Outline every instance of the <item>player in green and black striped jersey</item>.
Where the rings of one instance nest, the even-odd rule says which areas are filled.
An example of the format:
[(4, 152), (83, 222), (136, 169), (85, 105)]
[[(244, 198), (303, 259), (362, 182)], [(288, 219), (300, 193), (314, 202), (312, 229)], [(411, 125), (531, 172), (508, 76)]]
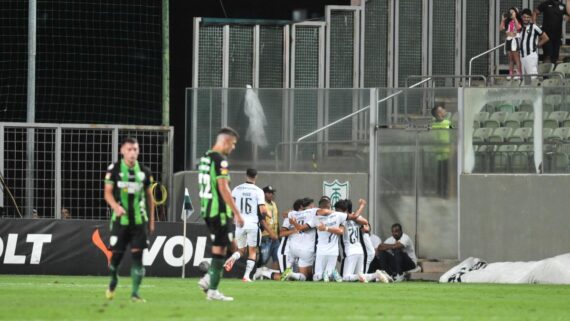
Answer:
[(138, 163), (139, 145), (135, 138), (126, 138), (121, 144), (122, 160), (109, 166), (105, 178), (105, 185), (104, 194), (105, 200), (112, 209), (112, 215), (110, 223), (111, 236), (110, 243), (112, 254), (110, 265), (111, 281), (106, 293), (108, 299), (113, 299), (118, 280), (118, 268), (126, 248), (130, 244), (133, 263), (131, 267), (132, 288), (131, 299), (138, 302), (144, 301), (137, 293), (144, 274), (144, 269), (142, 263), (142, 251), (148, 247), (147, 227), (151, 234), (154, 230), (154, 207), (151, 186), (153, 179), (149, 169)]
[(229, 165), (226, 158), (235, 148), (239, 135), (232, 128), (222, 128), (218, 133), (215, 145), (200, 159), (199, 172), (199, 180), (201, 207), (201, 216), (205, 221), (210, 233), (212, 244), (212, 261), (207, 275), (200, 280), (199, 284), (207, 293), (207, 300), (233, 301), (233, 298), (225, 296), (217, 290), (223, 271), (227, 247), (233, 239), (234, 228), (233, 223), (243, 226), (243, 219), (233, 200), (229, 186), (230, 177), (229, 172)]

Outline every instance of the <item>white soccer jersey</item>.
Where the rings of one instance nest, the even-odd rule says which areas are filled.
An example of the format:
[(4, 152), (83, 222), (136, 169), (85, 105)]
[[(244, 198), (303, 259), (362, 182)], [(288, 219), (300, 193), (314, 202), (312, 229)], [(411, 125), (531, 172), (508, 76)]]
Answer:
[(258, 207), (265, 204), (265, 198), (263, 190), (251, 183), (244, 183), (234, 188), (232, 192), (232, 197), (234, 198), (236, 205), (239, 209), (244, 221), (243, 229), (254, 229), (258, 228), (259, 219), (258, 212)]
[(315, 225), (314, 219), (316, 215), (318, 208), (312, 208), (307, 210), (299, 211), (293, 211), (288, 214), (289, 219), (295, 218), (298, 224), (302, 225), (307, 224), (311, 229), (307, 230), (303, 232), (293, 234), (289, 236), (289, 245), (291, 249), (302, 251), (314, 252), (315, 236)]
[[(317, 238), (316, 255), (333, 255), (338, 256), (339, 252), (338, 246), (339, 242), (339, 235), (334, 234), (327, 231), (317, 231)], [(314, 225), (317, 227), (321, 224), (323, 224), (330, 228), (333, 227), (338, 227), (342, 224), (347, 220), (347, 214), (339, 212), (334, 212), (327, 216), (316, 216)]]
[[(417, 259), (413, 243), (411, 239), (407, 234), (403, 233), (399, 241), (403, 246), (403, 250), (410, 258), (416, 265), (417, 263)], [(385, 239), (384, 244), (395, 244), (396, 240), (392, 236), (386, 240)]]
[(343, 257), (354, 255), (360, 255), (364, 254), (363, 248), (361, 242), (361, 233), (359, 224), (352, 220), (348, 220), (343, 224), (345, 227), (344, 233), (341, 242), (342, 253), (341, 253)]

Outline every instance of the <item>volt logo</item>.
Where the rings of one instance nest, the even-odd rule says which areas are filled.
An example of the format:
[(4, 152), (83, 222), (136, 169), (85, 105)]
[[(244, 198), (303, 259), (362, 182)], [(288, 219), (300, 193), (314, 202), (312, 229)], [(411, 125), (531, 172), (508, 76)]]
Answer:
[[(4, 247), (4, 241), (0, 236), (0, 258), (4, 253), (3, 264), (26, 264), (26, 255), (22, 254), (17, 254), (16, 251), (19, 234), (8, 234), (6, 244)], [(27, 234), (25, 242), (33, 244), (31, 254), (29, 257), (29, 264), (40, 264), (41, 262), (42, 253), (44, 244), (52, 242), (52, 234)]]

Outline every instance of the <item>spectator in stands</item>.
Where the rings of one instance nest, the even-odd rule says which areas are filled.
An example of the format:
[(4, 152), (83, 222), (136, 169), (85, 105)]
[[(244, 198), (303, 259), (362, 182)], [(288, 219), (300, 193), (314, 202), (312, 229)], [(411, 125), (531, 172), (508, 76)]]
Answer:
[(379, 260), (380, 268), (392, 276), (395, 282), (401, 281), (405, 280), (404, 275), (405, 272), (416, 268), (417, 260), (412, 240), (407, 234), (403, 233), (401, 225), (398, 223), (394, 223), (391, 228), (392, 236), (379, 245), (377, 249), (379, 253)]
[(538, 14), (543, 14), (542, 31), (546, 32), (550, 39), (550, 40), (543, 48), (543, 61), (546, 62), (557, 63), (559, 56), (559, 52), (561, 44), (562, 32), (562, 26), (564, 19), (564, 15), (570, 15), (570, 0), (566, 0), (566, 4), (559, 0), (548, 0), (540, 3), (534, 11), (533, 18), (533, 23), (536, 23)]
[[(521, 46), (520, 50), (522, 59), (523, 70), (523, 74), (528, 75), (534, 75), (538, 73), (538, 48), (549, 42), (549, 35), (532, 22), (532, 14), (531, 10), (527, 8), (522, 11), (523, 25), (523, 30), (521, 38)], [(532, 80), (536, 78), (536, 76), (532, 76)]]
[(450, 136), (449, 129), (452, 128), (450, 120), (446, 118), (447, 112), (443, 104), (439, 104), (432, 109), (431, 111), (434, 121), (430, 127), (435, 130), (434, 135), (438, 142), (438, 146), (436, 148), (437, 172), (437, 192), (439, 197), (447, 198), (448, 194), (449, 168), (449, 159), (451, 151), (450, 144)]
[(61, 211), (61, 219), (71, 219), (71, 215), (69, 209), (65, 208), (62, 208)]
[(278, 249), (280, 244), (278, 236), (279, 234), (279, 222), (280, 218), (277, 206), (273, 198), (276, 190), (270, 185), (263, 188), (263, 190), (265, 197), (265, 204), (267, 212), (267, 216), (265, 218), (267, 225), (270, 229), (270, 231), (264, 230), (262, 234), (261, 245), (261, 256), (260, 265), (266, 265), (271, 257), (272, 260), (272, 270), (279, 270)]
[(522, 73), (521, 62), (519, 52), (519, 43), (520, 33), (522, 26), (522, 20), (520, 16), (517, 8), (513, 7), (509, 9), (508, 15), (507, 13), (503, 15), (499, 27), (500, 31), (505, 31), (506, 35), (506, 43), (505, 47), (507, 54), (509, 62), (509, 75), (508, 79), (512, 79), (514, 70), (515, 64), (517, 65), (517, 70), (520, 76)]
[(38, 219), (39, 217), (38, 213), (36, 209), (33, 209), (32, 212), (32, 219)]

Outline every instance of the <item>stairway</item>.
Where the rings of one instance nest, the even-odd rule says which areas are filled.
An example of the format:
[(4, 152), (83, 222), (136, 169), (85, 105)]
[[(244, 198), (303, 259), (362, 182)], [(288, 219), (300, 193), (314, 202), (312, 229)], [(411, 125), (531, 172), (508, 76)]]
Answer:
[(446, 272), (453, 267), (460, 263), (456, 260), (436, 260), (418, 259), (418, 265), (422, 270), (419, 272), (412, 272), (410, 275), (410, 280), (417, 281), (431, 281), (438, 282), (440, 277)]

